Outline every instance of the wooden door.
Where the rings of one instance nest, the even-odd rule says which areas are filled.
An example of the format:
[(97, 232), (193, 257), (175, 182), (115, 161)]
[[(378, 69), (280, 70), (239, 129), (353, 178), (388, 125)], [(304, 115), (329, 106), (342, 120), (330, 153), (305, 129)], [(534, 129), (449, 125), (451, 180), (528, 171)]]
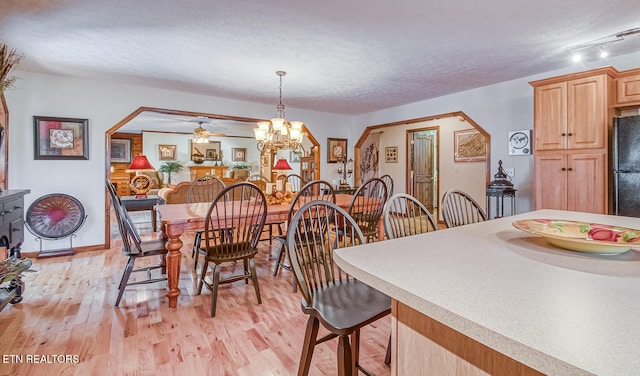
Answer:
[(413, 144), (411, 148), (412, 154), (410, 160), (412, 161), (410, 168), (413, 173), (413, 184), (411, 191), (413, 196), (423, 203), (428, 210), (433, 210), (436, 190), (434, 174), (434, 169), (435, 161), (434, 157), (435, 153), (435, 131), (419, 131), (410, 133), (410, 143)]
[(537, 155), (535, 158), (535, 209), (550, 209), (567, 210), (567, 155)]
[(607, 105), (604, 74), (596, 76), (573, 80), (568, 82), (567, 92), (567, 122), (568, 126), (567, 131), (568, 149), (601, 148), (605, 147), (607, 116)]
[(607, 214), (607, 201), (606, 156), (602, 153), (594, 153), (592, 154), (581, 154), (571, 155), (568, 157), (567, 186), (567, 210), (603, 214)]
[(566, 135), (567, 131), (567, 82), (556, 83), (541, 86), (534, 88), (534, 116), (535, 128), (534, 137), (536, 150), (550, 150), (565, 149), (567, 146), (567, 139)]

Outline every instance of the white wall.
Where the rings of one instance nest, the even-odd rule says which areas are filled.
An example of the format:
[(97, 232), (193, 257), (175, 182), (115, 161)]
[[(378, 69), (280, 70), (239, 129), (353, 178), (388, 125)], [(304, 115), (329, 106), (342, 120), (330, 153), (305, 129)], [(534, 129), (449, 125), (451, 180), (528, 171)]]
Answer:
[[(108, 168), (105, 163), (105, 132), (138, 108), (143, 106), (255, 118), (267, 118), (273, 113), (275, 105), (258, 104), (159, 89), (100, 81), (32, 73), (17, 71), (18, 81), (15, 89), (4, 91), (9, 111), (8, 180), (9, 189), (31, 189), (31, 193), (25, 197), (26, 208), (37, 198), (50, 193), (64, 193), (76, 197), (83, 205), (88, 216), (87, 222), (74, 241), (75, 246), (103, 245), (105, 229), (105, 193), (104, 182)], [(69, 161), (34, 160), (33, 141), (33, 116), (51, 116), (89, 119), (89, 160)], [(309, 129), (319, 142), (323, 152), (327, 137), (349, 137), (350, 117), (333, 114), (287, 108), (288, 117), (303, 120)], [(32, 235), (26, 231), (23, 252), (38, 251), (38, 244)], [(68, 247), (68, 239), (45, 242), (44, 249)], [(321, 172), (328, 171), (326, 161), (322, 159)]]
[[(82, 201), (89, 218), (73, 243), (78, 246), (103, 244), (105, 228), (104, 214), (105, 208), (104, 181), (108, 168), (105, 164), (105, 132), (139, 107), (144, 106), (244, 117), (267, 118), (274, 112), (274, 105), (251, 103), (166, 90), (101, 81), (17, 71), (17, 87), (4, 92), (9, 111), (8, 189), (29, 188), (32, 192), (24, 198), (27, 208), (37, 197), (56, 192), (69, 194)], [(354, 117), (288, 108), (288, 117), (303, 120), (320, 144), (321, 178), (331, 181), (338, 179), (334, 164), (326, 164), (326, 137), (349, 138), (349, 154), (353, 156), (353, 145), (367, 126), (404, 120), (457, 111), (463, 111), (492, 135), (492, 175), (497, 168), (497, 160), (502, 159), (505, 167), (515, 168), (514, 184), (518, 190), (518, 212), (531, 210), (533, 156), (507, 156), (507, 131), (533, 128), (533, 91), (528, 81), (594, 68), (603, 65), (612, 65), (621, 70), (640, 67), (640, 52), (633, 54), (607, 59), (604, 64), (600, 62), (578, 65), (562, 70), (537, 75)], [(89, 119), (89, 160), (67, 161), (34, 160), (33, 143), (33, 116), (57, 116)], [(39, 247), (33, 236), (26, 232), (23, 251), (35, 251)], [(45, 250), (68, 245), (68, 240), (56, 242), (46, 242)]]
[(498, 160), (503, 160), (503, 168), (515, 168), (513, 182), (517, 191), (517, 209), (519, 213), (533, 210), (533, 156), (509, 156), (507, 145), (508, 132), (514, 130), (533, 129), (533, 89), (527, 82), (570, 73), (583, 71), (603, 66), (610, 65), (621, 71), (640, 67), (640, 52), (589, 63), (574, 64), (568, 61), (569, 68), (536, 75), (410, 104), (353, 117), (352, 137), (357, 138), (367, 126), (397, 122), (452, 112), (462, 111), (491, 134), (491, 176), (497, 172)]
[[(466, 121), (461, 121), (461, 117), (455, 116), (439, 119), (400, 125), (392, 127), (382, 128), (383, 132), (380, 136), (380, 176), (388, 174), (394, 179), (394, 193), (406, 192), (406, 185), (407, 177), (406, 170), (407, 152), (406, 148), (407, 138), (407, 130), (425, 128), (437, 127), (439, 132), (439, 157), (438, 170), (439, 190), (438, 205), (445, 191), (452, 188), (460, 189), (468, 193), (484, 207), (486, 206), (485, 183), (486, 163), (478, 162), (454, 162), (454, 131), (469, 129), (474, 127)], [(385, 147), (398, 146), (398, 163), (386, 163), (384, 156)]]

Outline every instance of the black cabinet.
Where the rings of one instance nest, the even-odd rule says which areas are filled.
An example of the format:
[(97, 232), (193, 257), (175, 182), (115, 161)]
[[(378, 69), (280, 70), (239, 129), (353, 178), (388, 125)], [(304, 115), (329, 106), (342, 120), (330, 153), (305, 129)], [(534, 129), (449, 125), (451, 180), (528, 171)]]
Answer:
[(24, 196), (31, 191), (27, 189), (25, 190), (7, 190), (0, 192), (0, 247), (6, 247), (10, 256), (20, 257), (20, 248), (24, 240)]

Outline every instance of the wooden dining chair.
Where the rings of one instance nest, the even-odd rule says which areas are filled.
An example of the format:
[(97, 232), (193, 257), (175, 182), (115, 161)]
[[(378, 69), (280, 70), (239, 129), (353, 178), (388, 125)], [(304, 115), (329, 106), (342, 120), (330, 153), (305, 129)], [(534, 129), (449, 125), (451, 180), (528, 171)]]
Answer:
[(487, 217), (484, 211), (476, 201), (468, 194), (460, 190), (454, 189), (450, 189), (443, 196), (441, 207), (443, 220), (448, 228), (479, 222), (486, 221)]
[(367, 181), (356, 190), (351, 201), (348, 212), (353, 218), (359, 226), (368, 241), (374, 241), (378, 239), (378, 223), (381, 217), (385, 203), (388, 197), (386, 184), (380, 178), (372, 178)]
[(292, 192), (298, 192), (300, 191), (303, 184), (302, 178), (300, 175), (296, 174), (289, 174), (288, 176), (287, 174), (287, 178), (286, 182), (291, 184), (291, 188)]
[[(320, 200), (316, 200), (307, 203), (300, 208), (293, 217), (287, 232), (287, 244), (292, 267), (302, 298), (302, 311), (309, 316), (297, 375), (308, 375), (315, 346), (320, 343), (338, 337), (337, 375), (356, 375), (359, 369), (369, 376), (371, 374), (359, 364), (360, 329), (365, 326), (391, 313), (391, 301), (388, 296), (359, 281), (352, 278), (341, 270), (334, 262), (333, 255), (335, 249), (365, 243), (366, 239), (356, 222), (348, 213), (334, 203)], [(338, 229), (343, 235), (338, 243), (332, 239), (333, 229)], [(330, 332), (321, 338), (317, 338), (320, 324)]]
[(258, 186), (262, 191), (266, 191), (266, 184), (271, 183), (270, 179), (260, 174), (251, 174), (245, 181), (250, 182)]
[[(329, 182), (322, 180), (315, 180), (306, 184), (301, 188), (292, 201), (287, 216), (287, 225), (288, 227), (293, 216), (301, 206), (308, 202), (316, 200), (323, 200), (335, 203), (335, 195), (333, 186)], [(291, 272), (290, 266), (285, 263), (285, 257), (287, 258), (287, 251), (286, 238), (282, 236), (273, 238), (278, 241), (278, 247), (276, 260), (273, 272), (273, 277), (277, 276), (279, 269), (282, 268)], [(293, 291), (296, 292), (297, 288), (296, 280), (294, 274), (293, 283)]]
[[(256, 293), (258, 304), (261, 304), (259, 285), (255, 266), (254, 257), (257, 253), (257, 244), (267, 216), (267, 204), (265, 196), (257, 186), (248, 182), (241, 182), (225, 187), (211, 204), (205, 218), (205, 225), (203, 246), (199, 250), (204, 257), (204, 261), (199, 278), (196, 294), (200, 295), (204, 284), (212, 291), (210, 316), (214, 318), (216, 311), (218, 288), (220, 284), (229, 283), (240, 280), (252, 281)], [(220, 275), (222, 262), (243, 260), (243, 273), (221, 279)], [(214, 264), (210, 283), (206, 278), (210, 264)]]
[(417, 198), (405, 193), (397, 193), (389, 198), (383, 210), (383, 222), (385, 235), (388, 239), (392, 239), (424, 233), (437, 230), (437, 225), (434, 219), (426, 207)]
[[(392, 239), (421, 234), (426, 232), (435, 231), (438, 229), (436, 222), (426, 207), (417, 198), (405, 193), (397, 193), (389, 198), (383, 210), (383, 220), (385, 235), (388, 239)], [(391, 362), (391, 337), (390, 339), (384, 363), (388, 366)]]
[[(165, 241), (161, 239), (148, 240), (142, 241), (139, 234), (126, 210), (117, 194), (115, 186), (111, 182), (107, 180), (106, 185), (116, 217), (123, 244), (122, 252), (128, 259), (118, 287), (118, 294), (116, 299), (115, 306), (119, 306), (120, 301), (127, 286), (154, 283), (167, 280), (166, 271), (166, 255), (169, 253), (165, 246)], [(151, 256), (162, 256), (162, 264), (135, 269), (135, 260), (142, 258)], [(129, 283), (130, 275), (137, 272), (147, 272), (146, 279)], [(156, 269), (161, 269), (161, 277), (153, 277), (151, 272)]]
[[(218, 177), (210, 175), (207, 175), (202, 177), (197, 178), (192, 181), (187, 192), (186, 203), (211, 203), (226, 186), (224, 182)], [(194, 241), (192, 249), (192, 257), (194, 261), (194, 271), (197, 267), (200, 245), (202, 238), (203, 231), (198, 230), (194, 234)]]
[(389, 198), (393, 195), (394, 189), (394, 183), (393, 179), (390, 175), (386, 174), (380, 177), (380, 178), (385, 184), (387, 188), (387, 197)]
[[(267, 222), (264, 231), (268, 234), (268, 238), (266, 239), (261, 238), (260, 240), (269, 240), (269, 245), (271, 248), (272, 244), (274, 225), (277, 230), (280, 237), (283, 233), (283, 229), (284, 221), (279, 221), (275, 222)], [(254, 174), (249, 176), (246, 181), (254, 184), (258, 186), (263, 192), (266, 191), (266, 185), (271, 183), (270, 179), (260, 174)]]

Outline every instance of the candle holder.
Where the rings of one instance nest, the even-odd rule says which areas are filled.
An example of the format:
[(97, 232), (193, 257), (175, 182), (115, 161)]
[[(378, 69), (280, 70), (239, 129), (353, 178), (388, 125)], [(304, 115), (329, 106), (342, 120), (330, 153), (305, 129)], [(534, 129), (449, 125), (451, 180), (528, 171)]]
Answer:
[(353, 165), (354, 163), (352, 159), (348, 159), (345, 153), (342, 157), (338, 162), (338, 166), (337, 171), (341, 178), (339, 186), (339, 189), (349, 189), (351, 188), (347, 180), (352, 175), (353, 171)]

